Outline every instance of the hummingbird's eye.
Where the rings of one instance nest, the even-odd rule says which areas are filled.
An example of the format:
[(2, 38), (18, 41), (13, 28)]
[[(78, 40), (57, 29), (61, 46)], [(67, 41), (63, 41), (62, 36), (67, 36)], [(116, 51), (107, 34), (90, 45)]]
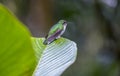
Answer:
[(64, 21), (63, 24), (66, 24), (68, 22)]

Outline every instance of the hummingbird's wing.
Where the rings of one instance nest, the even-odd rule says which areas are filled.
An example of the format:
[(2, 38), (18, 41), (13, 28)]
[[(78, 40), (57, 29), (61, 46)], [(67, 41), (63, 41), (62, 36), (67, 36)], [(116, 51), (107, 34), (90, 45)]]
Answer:
[(62, 31), (63, 30), (58, 30), (57, 32), (47, 37), (44, 42), (45, 45), (49, 44), (55, 40), (59, 35), (60, 37), (60, 35)]
[(51, 36), (55, 35), (55, 36), (60, 33), (63, 28), (61, 24), (57, 24), (53, 26), (50, 30), (47, 37), (45, 38), (49, 38)]
[(46, 37), (45, 42), (44, 40), (44, 44), (48, 44), (52, 42), (59, 36), (60, 36), (61, 33), (63, 28), (59, 25), (57, 24), (58, 25), (54, 25), (50, 30), (47, 36)]

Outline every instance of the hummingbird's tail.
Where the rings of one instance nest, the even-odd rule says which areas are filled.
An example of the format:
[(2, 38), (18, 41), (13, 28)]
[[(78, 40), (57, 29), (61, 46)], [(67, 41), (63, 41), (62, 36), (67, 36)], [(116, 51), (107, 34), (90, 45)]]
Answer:
[(45, 45), (49, 44), (48, 43), (48, 40), (46, 38), (43, 43)]
[(49, 39), (46, 38), (43, 43), (45, 45), (47, 45), (53, 42), (55, 39), (47, 38)]

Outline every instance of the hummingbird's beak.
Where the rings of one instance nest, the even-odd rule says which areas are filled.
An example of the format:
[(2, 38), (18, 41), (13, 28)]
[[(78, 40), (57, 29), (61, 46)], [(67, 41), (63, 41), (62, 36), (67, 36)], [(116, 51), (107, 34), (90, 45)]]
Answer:
[(73, 25), (73, 22), (67, 22), (67, 24), (72, 25)]

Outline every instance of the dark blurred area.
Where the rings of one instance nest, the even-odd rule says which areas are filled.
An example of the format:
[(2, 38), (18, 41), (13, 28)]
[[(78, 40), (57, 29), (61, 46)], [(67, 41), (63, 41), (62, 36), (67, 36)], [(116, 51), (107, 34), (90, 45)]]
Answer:
[(120, 0), (0, 0), (0, 2), (7, 6), (29, 29), (34, 37), (44, 37), (47, 33), (49, 31), (50, 27), (61, 19), (68, 20), (66, 21), (70, 22), (67, 27), (66, 31), (63, 36), (67, 38), (76, 42), (78, 46), (78, 54), (76, 62), (64, 72), (62, 76), (120, 76)]

